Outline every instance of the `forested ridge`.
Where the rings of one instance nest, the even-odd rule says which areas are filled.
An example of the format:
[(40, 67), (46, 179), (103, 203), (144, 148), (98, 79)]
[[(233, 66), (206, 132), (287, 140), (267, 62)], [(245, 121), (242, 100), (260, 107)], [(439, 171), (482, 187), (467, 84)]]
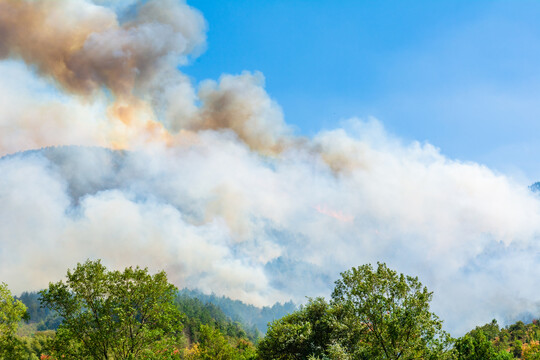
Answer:
[(213, 304), (223, 311), (229, 317), (233, 320), (242, 323), (246, 327), (251, 329), (255, 332), (266, 333), (267, 327), (269, 323), (286, 315), (287, 314), (297, 310), (297, 306), (291, 301), (284, 303), (276, 303), (271, 306), (257, 307), (238, 300), (233, 300), (224, 296), (218, 296), (214, 294), (205, 294), (198, 290), (182, 289), (179, 294), (188, 298), (195, 298), (205, 303)]
[[(178, 290), (168, 282), (164, 272), (152, 275), (145, 269), (127, 267), (124, 272), (107, 270), (99, 261), (88, 261), (69, 271), (66, 282), (50, 283), (49, 288), (38, 292), (24, 292), (19, 296), (13, 296), (5, 284), (0, 284), (0, 359), (160, 359), (164, 360), (181, 359), (399, 359), (540, 359), (540, 322), (536, 319), (529, 323), (519, 322), (501, 328), (496, 320), (475, 328), (460, 338), (453, 338), (441, 328), (443, 321), (430, 311), (431, 293), (417, 278), (400, 274), (382, 264), (375, 267), (365, 265), (345, 271), (337, 281), (330, 299), (316, 298), (297, 308), (292, 302), (261, 308), (245, 304), (240, 301), (187, 289)], [(269, 328), (260, 326), (267, 319)]]

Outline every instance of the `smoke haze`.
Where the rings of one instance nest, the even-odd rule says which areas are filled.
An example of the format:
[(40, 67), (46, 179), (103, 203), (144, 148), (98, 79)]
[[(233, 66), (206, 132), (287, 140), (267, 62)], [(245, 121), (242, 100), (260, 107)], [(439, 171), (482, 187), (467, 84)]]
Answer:
[(406, 143), (386, 131), (377, 119), (351, 119), (335, 130), (321, 132), (311, 138), (298, 137), (285, 122), (280, 106), (264, 91), (264, 77), (261, 73), (223, 74), (219, 80), (207, 80), (196, 86), (176, 68), (204, 50), (206, 25), (201, 13), (182, 2), (170, 0), (137, 1), (0, 1), (0, 131), (0, 202), (0, 277), (15, 292), (42, 288), (63, 276), (68, 268), (89, 258), (102, 258), (105, 264), (117, 268), (132, 265), (148, 266), (152, 270), (165, 269), (176, 286), (196, 288), (260, 305), (292, 299), (300, 303), (308, 296), (327, 295), (340, 272), (354, 266), (382, 260), (397, 271), (416, 276), (434, 292), (433, 310), (445, 320), (445, 326), (456, 334), (496, 318), (504, 323), (539, 312), (539, 270), (540, 199), (523, 184), (479, 164), (450, 160), (430, 143)]

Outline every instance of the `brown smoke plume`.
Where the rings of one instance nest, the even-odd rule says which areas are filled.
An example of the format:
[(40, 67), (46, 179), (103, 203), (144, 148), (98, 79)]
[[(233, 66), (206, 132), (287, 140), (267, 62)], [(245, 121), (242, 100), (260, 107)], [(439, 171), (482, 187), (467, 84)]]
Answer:
[(264, 90), (264, 77), (259, 73), (251, 74), (246, 72), (238, 76), (227, 75), (222, 77), (219, 84), (209, 81), (202, 85), (199, 94), (203, 105), (197, 118), (191, 124), (187, 124), (188, 128), (195, 130), (211, 129), (216, 130), (231, 129), (253, 150), (266, 154), (275, 154), (281, 152), (287, 144), (287, 136), (290, 131), (284, 122), (281, 110), (277, 104), (273, 102)]
[[(266, 154), (278, 154), (285, 146), (285, 139), (289, 131), (283, 120), (281, 111), (264, 90), (264, 78), (260, 73), (223, 76), (219, 84), (208, 81), (201, 86), (199, 96), (202, 106), (198, 109), (194, 104), (197, 99), (189, 81), (175, 68), (205, 43), (205, 22), (200, 14), (185, 4), (172, 0), (150, 1), (138, 7), (134, 18), (121, 24), (112, 9), (85, 1), (45, 0), (32, 1), (0, 0), (0, 57), (20, 58), (33, 67), (42, 75), (53, 79), (64, 91), (88, 97), (105, 88), (114, 96), (107, 115), (112, 119), (111, 147), (128, 147), (134, 137), (172, 142), (169, 131), (231, 130), (253, 150)], [(141, 108), (145, 109), (143, 120), (139, 114)]]
[(178, 59), (204, 43), (204, 21), (200, 14), (186, 5), (171, 1), (161, 1), (159, 5), (153, 0), (141, 6), (135, 19), (121, 24), (112, 10), (81, 0), (70, 1), (60, 0), (40, 0), (36, 1), (0, 0), (0, 57), (4, 58), (10, 56), (22, 58), (26, 63), (35, 67), (39, 73), (52, 78), (67, 91), (82, 95), (89, 95), (101, 88), (107, 88), (114, 94), (120, 96), (129, 96), (138, 82), (149, 80), (160, 67), (178, 64)]
[[(149, 1), (137, 8), (135, 17), (122, 23), (112, 9), (83, 0), (40, 0), (34, 1), (0, 0), (0, 58), (10, 57), (23, 60), (41, 75), (54, 81), (63, 91), (87, 98), (104, 90), (105, 97), (110, 103), (107, 113), (109, 124), (104, 130), (111, 148), (125, 148), (142, 142), (153, 141), (171, 144), (171, 137), (164, 125), (157, 120), (151, 104), (156, 96), (149, 91), (150, 84), (162, 84), (162, 88), (167, 85), (164, 78), (178, 72), (175, 66), (185, 61), (186, 56), (204, 45), (206, 24), (201, 14), (184, 3), (171, 0)], [(36, 141), (43, 146), (60, 144), (53, 141)]]
[[(113, 95), (107, 113), (110, 121), (106, 136), (112, 148), (128, 148), (144, 142), (161, 142), (167, 145), (175, 144), (175, 133), (181, 130), (195, 131), (208, 130), (224, 131), (231, 130), (251, 149), (265, 155), (275, 155), (292, 146), (301, 147), (309, 146), (335, 173), (348, 172), (363, 166), (361, 150), (352, 145), (334, 146), (335, 142), (321, 139), (313, 146), (292, 137), (290, 128), (285, 124), (280, 107), (264, 91), (264, 76), (257, 72), (222, 76), (219, 82), (207, 81), (202, 83), (197, 97), (190, 82), (176, 67), (205, 43), (205, 21), (199, 13), (184, 3), (171, 0), (153, 0), (139, 6), (134, 17), (122, 23), (112, 9), (83, 0), (40, 0), (34, 1), (0, 0), (0, 58), (11, 57), (20, 58), (33, 67), (42, 75), (51, 78), (67, 92), (87, 97), (105, 89)], [(42, 145), (58, 145), (52, 141), (38, 141)], [(195, 105), (198, 99), (201, 104), (200, 108)]]

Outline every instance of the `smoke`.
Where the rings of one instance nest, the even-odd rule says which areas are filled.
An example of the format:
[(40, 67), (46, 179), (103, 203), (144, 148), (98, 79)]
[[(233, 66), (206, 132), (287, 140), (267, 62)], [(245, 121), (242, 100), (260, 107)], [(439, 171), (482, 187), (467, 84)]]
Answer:
[(140, 6), (134, 19), (120, 24), (116, 13), (111, 9), (82, 0), (49, 0), (33, 1), (1, 0), (0, 8), (0, 56), (20, 58), (37, 69), (40, 74), (51, 77), (67, 90), (77, 94), (87, 95), (104, 87), (120, 96), (129, 96), (138, 82), (145, 82), (163, 67), (174, 66), (185, 56), (204, 43), (205, 39), (204, 34), (205, 23), (201, 15), (187, 5), (173, 1), (151, 1)]
[(0, 55), (6, 59), (0, 63), (0, 154), (10, 154), (0, 159), (0, 277), (16, 292), (41, 288), (64, 275), (67, 269), (88, 258), (101, 258), (107, 265), (118, 268), (137, 264), (154, 270), (165, 269), (175, 284), (224, 295), (259, 305), (292, 299), (300, 303), (307, 296), (328, 295), (339, 272), (361, 264), (382, 261), (401, 272), (418, 276), (434, 293), (433, 309), (444, 319), (447, 328), (458, 334), (495, 317), (503, 322), (539, 312), (539, 270), (540, 199), (523, 184), (479, 164), (449, 159), (430, 143), (405, 143), (387, 132), (377, 119), (351, 119), (338, 129), (322, 132), (309, 139), (297, 137), (283, 119), (282, 111), (264, 90), (264, 77), (259, 73), (224, 75), (217, 81), (206, 80), (196, 87), (177, 68), (204, 48), (205, 24), (201, 14), (184, 3), (175, 1), (18, 1), (0, 0)]
[(0, 156), (19, 151), (34, 149), (50, 145), (97, 145), (104, 146), (108, 145), (107, 136), (104, 130), (109, 127), (109, 122), (103, 114), (106, 105), (97, 101), (93, 103), (85, 103), (58, 93), (54, 89), (50, 89), (45, 82), (36, 80), (25, 65), (15, 61), (9, 60), (0, 63)]
[(199, 96), (204, 105), (201, 110), (200, 120), (194, 125), (187, 127), (198, 129), (231, 129), (251, 148), (257, 151), (275, 153), (280, 152), (285, 144), (283, 142), (288, 130), (283, 121), (281, 111), (277, 105), (272, 101), (263, 89), (264, 81), (261, 73), (250, 74), (245, 72), (239, 76), (226, 75), (222, 77), (219, 85), (212, 81), (205, 82), (200, 89)]

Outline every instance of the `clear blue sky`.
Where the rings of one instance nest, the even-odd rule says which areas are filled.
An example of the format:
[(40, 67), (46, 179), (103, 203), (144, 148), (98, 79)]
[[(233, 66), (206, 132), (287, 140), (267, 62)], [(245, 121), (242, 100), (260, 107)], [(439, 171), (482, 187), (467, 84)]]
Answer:
[(406, 140), (429, 141), (449, 157), (480, 162), (500, 171), (540, 181), (540, 167), (537, 160), (540, 149), (540, 1), (431, 1), (289, 0), (188, 0), (189, 4), (199, 9), (208, 21), (208, 50), (183, 71), (198, 81), (208, 78), (217, 79), (221, 73), (239, 73), (244, 70), (260, 71), (265, 75), (267, 92), (283, 107), (286, 121), (297, 128), (298, 133), (310, 135), (322, 129), (336, 128), (346, 118), (376, 116), (389, 131)]

